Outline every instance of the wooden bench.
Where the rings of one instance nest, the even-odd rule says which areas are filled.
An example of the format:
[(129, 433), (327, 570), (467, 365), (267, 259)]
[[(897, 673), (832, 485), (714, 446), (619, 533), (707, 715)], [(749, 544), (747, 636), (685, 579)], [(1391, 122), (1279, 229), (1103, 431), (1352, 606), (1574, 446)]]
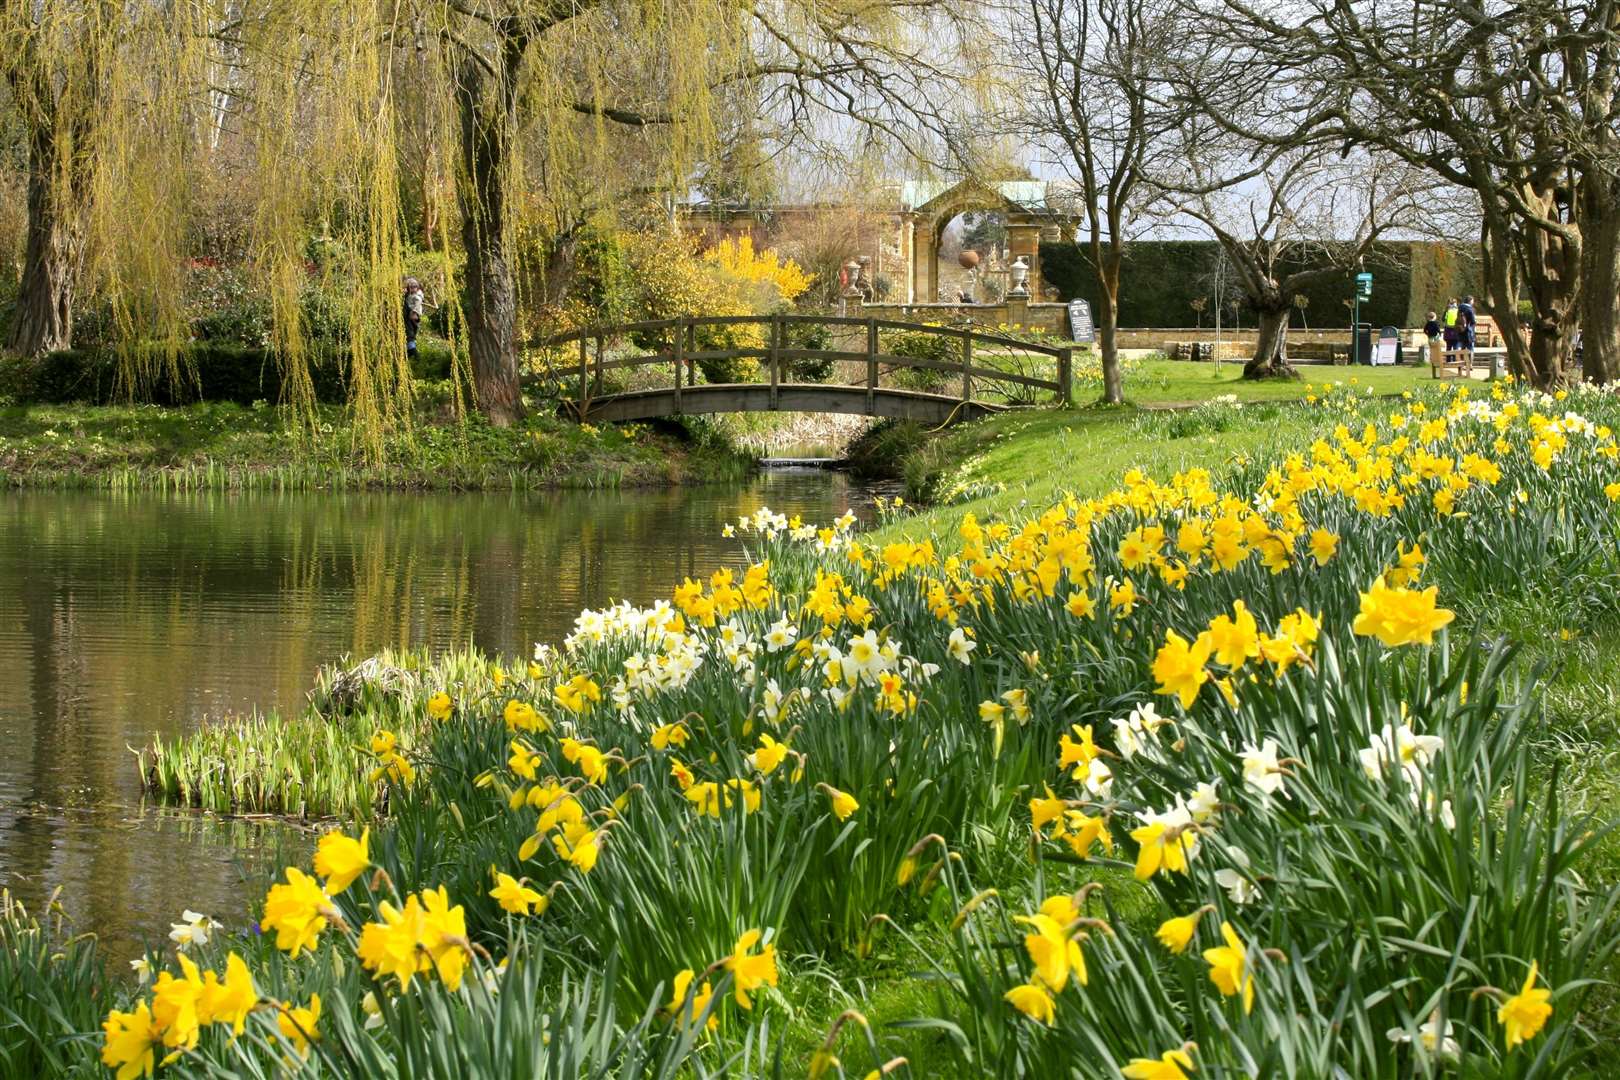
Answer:
[(1462, 349), (1445, 349), (1443, 341), (1430, 342), (1430, 360), (1433, 377), (1437, 379), (1448, 372), (1458, 377), (1471, 378), (1474, 366), (1474, 354), (1472, 350)]

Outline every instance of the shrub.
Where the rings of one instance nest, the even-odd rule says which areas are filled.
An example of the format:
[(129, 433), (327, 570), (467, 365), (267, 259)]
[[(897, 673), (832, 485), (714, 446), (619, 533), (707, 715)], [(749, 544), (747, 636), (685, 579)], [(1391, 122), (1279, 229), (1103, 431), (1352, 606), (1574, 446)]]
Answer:
[[(820, 324), (806, 324), (786, 323), (784, 327), (784, 346), (789, 349), (828, 350), (832, 348), (831, 332), (827, 326)], [(825, 382), (831, 377), (836, 361), (829, 358), (790, 358), (783, 361), (784, 372), (788, 381), (799, 382)]]
[(845, 452), (845, 458), (852, 473), (862, 480), (899, 478), (903, 473), (907, 460), (927, 443), (927, 434), (920, 424), (913, 420), (884, 419), (868, 429), (850, 443)]
[[(889, 332), (883, 335), (880, 344), (880, 351), (890, 355), (948, 363), (956, 361), (960, 355), (960, 345), (958, 339), (925, 330)], [(950, 378), (950, 371), (934, 368), (895, 367), (890, 374), (892, 384), (903, 388), (937, 393), (944, 388)]]
[[(282, 375), (272, 352), (238, 345), (199, 342), (184, 351), (179, 359), (181, 375), (178, 380), (160, 379), (148, 386), (136, 388), (135, 399), (158, 405), (179, 405), (202, 401), (230, 401), (246, 405), (258, 400), (275, 401), (283, 399)], [(63, 350), (34, 358), (12, 360), (0, 365), (0, 393), (20, 404), (108, 404), (121, 399), (127, 390), (119, 380), (119, 355), (109, 348)], [(329, 355), (312, 363), (311, 371), (317, 402), (338, 404), (347, 401), (346, 377), (340, 363)]]

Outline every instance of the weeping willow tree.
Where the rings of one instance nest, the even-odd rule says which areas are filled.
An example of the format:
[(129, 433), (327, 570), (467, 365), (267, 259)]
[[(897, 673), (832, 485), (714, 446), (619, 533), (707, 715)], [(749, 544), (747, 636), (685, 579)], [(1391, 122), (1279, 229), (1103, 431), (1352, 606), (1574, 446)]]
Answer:
[(305, 0), (0, 0), (0, 66), (28, 139), (28, 228), (22, 287), (7, 345), (31, 355), (71, 344), (75, 299), (89, 291), (111, 307), (123, 338), (128, 383), (184, 373), (177, 359), (188, 335), (183, 281), (194, 217), (189, 180), (231, 151), (250, 163), (248, 269), (268, 304), (284, 394), (293, 405), (312, 405), (315, 350), (308, 301), (312, 288), (345, 298), (343, 356), (356, 428), (375, 455), (386, 432), (410, 425), (411, 380), (404, 352), (400, 283), (413, 246), (440, 254), (458, 385), (471, 384), (478, 410), (499, 426), (521, 417), (518, 229), (549, 217), (553, 242), (624, 197), (681, 199), (728, 131), (768, 127), (777, 146), (891, 143), (913, 153), (952, 144), (951, 119), (934, 97), (959, 93), (965, 81), (945, 74), (961, 53), (945, 42), (980, 40), (966, 0), (833, 0), (395, 0), (347, 5)]
[(181, 88), (194, 79), (202, 53), (189, 10), (123, 4), (43, 1), (0, 5), (0, 65), (27, 148), (27, 227), (19, 293), (5, 341), (9, 350), (26, 356), (70, 346), (76, 300), (88, 280), (100, 282), (119, 327), (132, 333), (139, 324), (155, 342), (172, 344), (181, 306), (175, 263), (182, 240), (188, 156), (181, 136), (188, 108)]

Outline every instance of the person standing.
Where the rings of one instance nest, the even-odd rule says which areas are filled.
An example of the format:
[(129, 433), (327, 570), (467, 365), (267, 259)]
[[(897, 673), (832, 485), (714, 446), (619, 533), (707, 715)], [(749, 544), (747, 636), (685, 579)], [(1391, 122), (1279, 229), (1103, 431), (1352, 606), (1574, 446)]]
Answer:
[(1473, 304), (1473, 295), (1466, 295), (1458, 309), (1458, 349), (1467, 353), (1468, 372), (1471, 376), (1473, 365), (1473, 355), (1476, 345), (1477, 318)]
[(423, 290), (418, 280), (413, 277), (407, 277), (404, 282), (403, 313), (407, 358), (415, 360), (417, 354), (417, 336), (423, 312)]
[(1431, 310), (1427, 314), (1427, 320), (1423, 328), (1428, 350), (1428, 358), (1432, 366), (1436, 366), (1443, 361), (1442, 354), (1442, 328), (1435, 311)]

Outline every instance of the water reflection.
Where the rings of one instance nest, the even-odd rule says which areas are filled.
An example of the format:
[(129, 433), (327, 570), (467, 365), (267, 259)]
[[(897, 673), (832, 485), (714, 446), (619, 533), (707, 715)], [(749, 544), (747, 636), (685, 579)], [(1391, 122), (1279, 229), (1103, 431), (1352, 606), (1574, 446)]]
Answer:
[(737, 547), (719, 537), (719, 524), (762, 506), (825, 521), (858, 501), (838, 475), (807, 471), (763, 474), (743, 484), (690, 489), (528, 495), (276, 495), (211, 493), (174, 496), (35, 493), (0, 494), (0, 779), (0, 882), (35, 905), (60, 884), (69, 912), (123, 953), (191, 907), (241, 922), (244, 877), (277, 860), (276, 848), (303, 842), (283, 827), (142, 810), (132, 751), (156, 732), (173, 736), (212, 716), (259, 707), (297, 708), (320, 664), (390, 646), (443, 648), (471, 642), (487, 650), (518, 654), (564, 635), (578, 609), (620, 599), (648, 603), (684, 575), (700, 575), (737, 558)]

